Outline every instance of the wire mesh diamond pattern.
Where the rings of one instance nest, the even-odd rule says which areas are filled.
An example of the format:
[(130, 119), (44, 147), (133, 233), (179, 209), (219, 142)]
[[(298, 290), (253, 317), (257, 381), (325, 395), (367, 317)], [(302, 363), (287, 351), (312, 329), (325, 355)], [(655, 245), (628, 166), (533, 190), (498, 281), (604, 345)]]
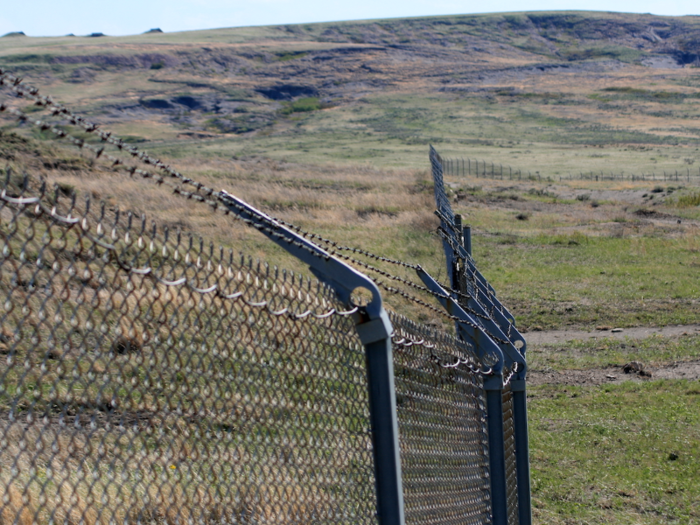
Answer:
[(391, 319), (394, 326), (394, 361), (397, 397), (397, 407), (407, 524), (481, 524), (489, 521), (490, 505), (486, 412), (481, 365), (469, 345), (450, 336), (414, 323), (399, 315), (392, 314)]
[(206, 245), (202, 240), (173, 231), (159, 231), (140, 217), (41, 190), (25, 182), (8, 185), (0, 198), (0, 503), (0, 523), (231, 523), (242, 524), (377, 523), (364, 353), (351, 321), (328, 287)]

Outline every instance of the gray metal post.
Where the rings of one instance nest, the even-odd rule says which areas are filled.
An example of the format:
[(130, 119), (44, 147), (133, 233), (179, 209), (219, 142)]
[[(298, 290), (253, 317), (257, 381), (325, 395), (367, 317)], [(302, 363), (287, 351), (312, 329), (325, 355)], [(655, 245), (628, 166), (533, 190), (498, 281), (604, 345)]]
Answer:
[(382, 525), (404, 525), (404, 508), (396, 404), (392, 350), (390, 336), (369, 343), (364, 326), (360, 324), (357, 329), (365, 348), (369, 388), (370, 416), (372, 431), (376, 484), (378, 521)]
[(464, 247), (467, 253), (472, 257), (472, 243), (471, 230), (471, 226), (468, 225), (463, 227), (463, 231)]
[(526, 384), (525, 379), (514, 379), (510, 382), (513, 399), (515, 441), (517, 476), (519, 521), (519, 525), (532, 525), (530, 468), (529, 455), (529, 437), (527, 415)]
[(505, 450), (503, 412), (502, 376), (491, 376), (485, 380), (484, 385), (486, 392), (487, 418), (489, 450), (490, 474), (492, 513), (492, 525), (508, 525), (508, 514)]

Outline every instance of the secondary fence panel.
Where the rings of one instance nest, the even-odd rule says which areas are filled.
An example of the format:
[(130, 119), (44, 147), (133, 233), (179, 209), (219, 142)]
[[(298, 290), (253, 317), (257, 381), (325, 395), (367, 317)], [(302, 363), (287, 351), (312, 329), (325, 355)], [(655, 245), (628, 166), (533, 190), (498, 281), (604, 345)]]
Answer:
[(412, 524), (486, 524), (490, 515), (490, 502), (488, 460), (488, 445), (482, 365), (470, 345), (446, 334), (416, 324), (394, 313), (391, 318), (395, 331), (393, 340), (404, 491), (406, 504), (406, 522)]

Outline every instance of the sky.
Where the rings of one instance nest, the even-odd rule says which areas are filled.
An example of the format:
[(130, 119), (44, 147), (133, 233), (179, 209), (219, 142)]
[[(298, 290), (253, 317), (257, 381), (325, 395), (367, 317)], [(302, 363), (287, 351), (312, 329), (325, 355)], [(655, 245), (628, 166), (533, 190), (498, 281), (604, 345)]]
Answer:
[(116, 36), (139, 34), (153, 28), (160, 28), (166, 32), (260, 25), (287, 24), (382, 18), (397, 18), (418, 16), (552, 10), (614, 11), (663, 15), (700, 15), (700, 2), (696, 0), (556, 0), (491, 0), (487, 2), (436, 0), (345, 0), (341, 2), (330, 0), (106, 0), (2, 0), (4, 5), (0, 9), (0, 35), (19, 30), (30, 36), (57, 36), (69, 34), (82, 35), (98, 32)]

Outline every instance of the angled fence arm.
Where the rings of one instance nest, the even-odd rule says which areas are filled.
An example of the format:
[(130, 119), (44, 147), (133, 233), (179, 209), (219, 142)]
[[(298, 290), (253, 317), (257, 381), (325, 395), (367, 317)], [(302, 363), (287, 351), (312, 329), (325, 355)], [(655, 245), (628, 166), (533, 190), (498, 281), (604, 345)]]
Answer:
[(370, 418), (372, 429), (378, 520), (380, 525), (404, 525), (405, 521), (398, 430), (391, 337), (393, 329), (387, 313), (383, 307), (381, 295), (378, 288), (368, 277), (329, 254), (317, 245), (281, 225), (267, 215), (225, 191), (218, 193), (218, 200), (231, 211), (259, 230), (278, 245), (308, 265), (315, 276), (332, 287), (342, 302), (351, 306), (351, 293), (358, 288), (365, 288), (373, 294), (371, 302), (357, 311), (353, 316), (358, 334), (365, 349), (368, 379)]

